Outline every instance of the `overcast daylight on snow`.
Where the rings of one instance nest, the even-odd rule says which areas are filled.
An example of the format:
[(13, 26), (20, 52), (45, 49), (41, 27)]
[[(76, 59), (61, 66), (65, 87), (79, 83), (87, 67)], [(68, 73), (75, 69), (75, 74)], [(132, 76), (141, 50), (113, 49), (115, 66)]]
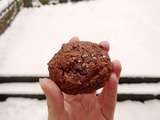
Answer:
[[(0, 0), (0, 120), (160, 120), (160, 57), (159, 53), (160, 49), (160, 0)], [(75, 40), (69, 43), (74, 44), (72, 51), (70, 47), (61, 53), (68, 54), (62, 59), (57, 59), (61, 57), (55, 57), (56, 62), (50, 63), (52, 71), (48, 71), (48, 64), (51, 59), (62, 48), (64, 49), (68, 47), (61, 47), (64, 43), (68, 43), (71, 38)], [(86, 41), (93, 43), (97, 43), (99, 53), (96, 53), (96, 47), (92, 44), (92, 49), (88, 49), (86, 44), (84, 47), (77, 40)], [(88, 56), (84, 59), (83, 49), (88, 55), (91, 52), (98, 55), (103, 53), (102, 58)], [(68, 57), (69, 55), (73, 58), (77, 59), (82, 58), (83, 63), (74, 61), (74, 65), (71, 65)], [(65, 94), (64, 87), (73, 93), (72, 88), (79, 94)], [(103, 73), (109, 65), (111, 63), (112, 70)], [(90, 89), (89, 86), (95, 91), (84, 93), (79, 93)], [(53, 72), (54, 76), (54, 80), (49, 72)], [(39, 78), (46, 78), (41, 80), (41, 84), (39, 84)], [(100, 86), (98, 81), (105, 82)], [(104, 75), (110, 74), (108, 78), (104, 77)], [(91, 85), (93, 80), (97, 85)], [(98, 66), (101, 62), (106, 65)], [(84, 63), (90, 67), (83, 67)], [(122, 69), (119, 77), (120, 65)], [(86, 59), (92, 61), (85, 63)], [(81, 88), (76, 88), (76, 85), (83, 87)], [(78, 78), (74, 82), (73, 78)], [(110, 59), (105, 57), (109, 55)], [(115, 60), (121, 61), (116, 63)], [(61, 87), (58, 83), (62, 83)], [(77, 58), (74, 55), (80, 56)], [(47, 101), (49, 105), (47, 107)], [(103, 52), (107, 50), (108, 52)], [(104, 61), (99, 61), (103, 59)]]

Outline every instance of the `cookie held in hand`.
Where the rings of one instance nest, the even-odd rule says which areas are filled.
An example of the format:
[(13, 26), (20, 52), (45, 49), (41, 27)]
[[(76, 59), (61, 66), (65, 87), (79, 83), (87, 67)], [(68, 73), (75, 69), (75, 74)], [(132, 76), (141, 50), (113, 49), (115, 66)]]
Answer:
[(108, 55), (109, 54), (104, 54), (104, 48), (103, 48), (99, 45), (95, 43), (84, 41), (73, 41), (75, 42), (70, 42), (62, 45), (61, 49), (55, 54), (53, 58), (49, 61), (48, 66), (49, 73), (50, 77), (58, 86), (64, 93), (75, 95), (74, 94), (90, 93), (104, 86), (106, 81), (109, 80), (110, 75), (112, 70), (112, 64)]

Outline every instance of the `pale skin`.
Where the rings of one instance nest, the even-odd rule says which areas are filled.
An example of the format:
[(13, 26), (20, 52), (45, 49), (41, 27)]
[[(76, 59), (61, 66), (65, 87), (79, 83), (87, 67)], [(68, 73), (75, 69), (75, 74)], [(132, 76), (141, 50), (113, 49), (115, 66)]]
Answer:
[[(113, 120), (114, 118), (114, 113), (116, 104), (117, 96), (117, 90), (118, 82), (120, 77), (121, 67), (120, 62), (117, 60), (113, 60), (115, 61), (112, 61), (113, 70), (111, 74), (110, 79), (106, 82), (104, 87), (101, 93), (97, 96), (96, 97), (96, 92), (85, 94), (72, 95), (68, 95), (62, 92), (56, 84), (51, 80), (46, 78), (42, 79), (40, 79), (40, 84), (46, 96), (48, 108), (48, 120)], [(99, 45), (103, 47), (104, 51), (104, 55), (105, 54), (109, 51), (109, 46), (108, 42), (102, 41)], [(74, 41), (79, 40), (77, 37), (73, 37), (70, 41), (70, 42)]]

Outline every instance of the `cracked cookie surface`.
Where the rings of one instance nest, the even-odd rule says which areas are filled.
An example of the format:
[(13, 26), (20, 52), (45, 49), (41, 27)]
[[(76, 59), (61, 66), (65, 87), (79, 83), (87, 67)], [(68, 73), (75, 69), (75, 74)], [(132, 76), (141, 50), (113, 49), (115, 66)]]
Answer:
[(104, 54), (104, 51), (102, 47), (95, 43), (84, 41), (73, 41), (75, 42), (70, 42), (62, 45), (61, 49), (57, 52), (49, 62), (48, 64), (48, 68), (50, 77), (59, 87), (64, 93), (71, 94), (75, 94), (90, 93), (104, 86), (105, 82), (109, 79), (112, 69), (112, 65), (109, 57), (108, 54)]

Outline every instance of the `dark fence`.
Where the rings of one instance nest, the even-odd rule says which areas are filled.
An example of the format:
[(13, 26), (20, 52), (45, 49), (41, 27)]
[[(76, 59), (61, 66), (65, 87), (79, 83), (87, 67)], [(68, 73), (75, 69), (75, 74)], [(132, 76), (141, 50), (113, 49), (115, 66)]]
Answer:
[[(147, 100), (160, 99), (160, 94), (155, 95), (154, 93), (152, 94), (148, 94), (126, 93), (125, 94), (119, 93), (117, 99), (119, 101), (130, 100), (135, 101), (139, 101), (143, 102)], [(34, 83), (39, 81), (39, 78), (43, 78), (48, 76), (42, 76), (38, 77), (32, 76), (26, 77), (28, 76), (20, 76), (22, 77), (18, 76), (19, 77), (12, 76), (14, 77), (0, 77), (0, 84), (7, 83)], [(121, 77), (120, 80), (119, 84), (135, 84), (144, 83), (148, 83), (148, 85), (151, 83), (155, 83), (160, 82), (160, 78), (148, 77)], [(9, 97), (16, 97), (16, 98), (18, 97), (29, 98), (42, 100), (45, 99), (45, 95), (43, 94), (23, 94), (15, 93), (10, 94), (6, 93), (8, 94), (2, 94), (1, 92), (0, 97), (0, 101), (4, 101), (5, 100)]]
[[(118, 94), (117, 99), (117, 101), (120, 101), (118, 102), (127, 100), (138, 101), (143, 102), (148, 100), (159, 99), (160, 101), (160, 95), (146, 94)], [(46, 98), (44, 94), (0, 94), (0, 101), (4, 101), (8, 98), (10, 97), (19, 98), (26, 98), (37, 99), (42, 100), (46, 99)]]
[[(0, 77), (0, 83), (4, 83), (19, 82), (38, 82), (39, 80), (39, 78), (45, 78), (45, 77), (47, 78), (48, 76), (38, 76), (40, 77), (32, 76), (11, 76), (9, 77)], [(160, 82), (160, 78), (158, 77), (121, 77), (119, 83), (119, 84), (128, 83), (126, 84), (139, 83), (155, 83)]]

